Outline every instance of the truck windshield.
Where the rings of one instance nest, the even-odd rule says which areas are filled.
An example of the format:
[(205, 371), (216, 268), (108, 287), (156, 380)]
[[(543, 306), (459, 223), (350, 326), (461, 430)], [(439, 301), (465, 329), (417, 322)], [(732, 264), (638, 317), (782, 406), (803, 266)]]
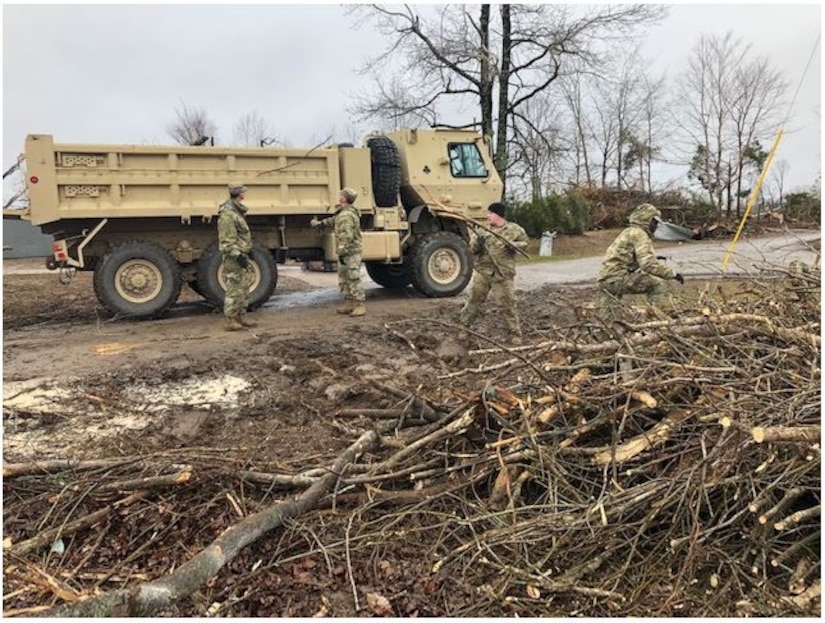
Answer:
[(480, 151), (475, 143), (449, 143), (448, 148), (451, 173), (453, 177), (462, 178), (479, 178), (488, 177), (489, 174), (483, 161)]

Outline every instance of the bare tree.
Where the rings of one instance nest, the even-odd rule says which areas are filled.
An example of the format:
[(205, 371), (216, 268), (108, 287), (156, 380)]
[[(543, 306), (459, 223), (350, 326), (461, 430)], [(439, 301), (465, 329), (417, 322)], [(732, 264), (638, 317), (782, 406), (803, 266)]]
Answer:
[(175, 120), (167, 125), (167, 133), (178, 143), (184, 145), (203, 145), (216, 134), (216, 125), (208, 116), (204, 109), (189, 105), (182, 101), (175, 111)]
[(639, 124), (639, 138), (636, 157), (638, 162), (641, 184), (649, 192), (653, 192), (652, 179), (652, 162), (661, 152), (659, 145), (663, 132), (662, 120), (664, 116), (665, 107), (662, 102), (664, 101), (662, 93), (665, 86), (665, 76), (652, 77), (645, 72), (643, 76), (643, 99), (641, 105), (641, 118)]
[(609, 172), (615, 165), (619, 141), (617, 123), (613, 105), (610, 101), (609, 91), (604, 84), (598, 84), (590, 102), (594, 109), (594, 116), (595, 120), (593, 124), (594, 130), (593, 137), (600, 160), (601, 173), (600, 178), (601, 186), (606, 187)]
[[(624, 37), (640, 25), (652, 22), (664, 15), (664, 8), (656, 5), (603, 5), (588, 9), (566, 5), (497, 5), (495, 13), (489, 5), (444, 5), (422, 14), (418, 6), (374, 5), (356, 7), (354, 11), (375, 23), (380, 31), (393, 39), (390, 48), (379, 57), (368, 62), (367, 66), (382, 82), (386, 73), (396, 73), (404, 78), (392, 87), (379, 89), (377, 97), (356, 104), (356, 112), (366, 116), (388, 111), (397, 118), (418, 112), (422, 119), (437, 120), (445, 116), (440, 104), (446, 101), (475, 102), (478, 115), (473, 121), (460, 123), (452, 127), (470, 127), (477, 124), (494, 145), (494, 157), (497, 170), (505, 179), (508, 168), (508, 149), (513, 121), (528, 102), (546, 89), (561, 76), (562, 65), (575, 60), (585, 65), (594, 66), (601, 62), (606, 43)], [(389, 97), (398, 92), (398, 85), (406, 88), (406, 96), (400, 99)], [(398, 66), (391, 68), (391, 61), (398, 61)]]
[(713, 204), (730, 215), (735, 204), (738, 217), (742, 200), (747, 193), (742, 184), (749, 173), (746, 169), (754, 160), (753, 155), (759, 150), (758, 139), (766, 139), (775, 128), (780, 102), (786, 86), (764, 58), (751, 59), (749, 47), (729, 33), (722, 37), (711, 35), (703, 35), (694, 49), (687, 72), (682, 77), (679, 88), (683, 105), (677, 116), (677, 123), (687, 135), (692, 153), (689, 176), (699, 182)]
[(585, 107), (585, 99), (583, 93), (582, 76), (581, 72), (575, 72), (561, 82), (563, 95), (569, 111), (572, 115), (573, 123), (573, 179), (576, 185), (581, 185), (583, 181), (589, 187), (593, 183), (588, 149), (593, 133)]
[[(779, 72), (771, 68), (766, 58), (761, 57), (750, 61), (743, 66), (737, 67), (734, 79), (735, 88), (730, 106), (730, 119), (735, 139), (737, 158), (735, 162), (735, 170), (734, 174), (736, 182), (735, 195), (737, 218), (741, 213), (742, 201), (748, 189), (743, 189), (743, 181), (749, 161), (747, 154), (752, 153), (758, 142), (760, 136), (765, 137), (767, 133), (774, 134), (779, 119), (776, 113), (787, 85), (782, 79)], [(764, 160), (749, 159), (759, 164), (760, 171)]]
[(773, 168), (772, 178), (776, 185), (778, 193), (778, 200), (777, 207), (781, 209), (784, 199), (785, 180), (790, 168), (788, 161), (784, 159), (778, 159)]
[(233, 134), (234, 144), (239, 146), (250, 147), (259, 147), (273, 145), (284, 145), (283, 141), (277, 135), (273, 125), (255, 111), (244, 114), (235, 126)]
[(514, 137), (510, 149), (512, 155), (511, 170), (517, 174), (512, 177), (521, 182), (520, 186), (528, 192), (533, 201), (537, 201), (546, 195), (553, 185), (552, 172), (560, 169), (559, 158), (570, 149), (558, 120), (562, 117), (559, 105), (551, 99), (546, 92), (531, 101), (527, 103), (514, 121), (513, 128)]

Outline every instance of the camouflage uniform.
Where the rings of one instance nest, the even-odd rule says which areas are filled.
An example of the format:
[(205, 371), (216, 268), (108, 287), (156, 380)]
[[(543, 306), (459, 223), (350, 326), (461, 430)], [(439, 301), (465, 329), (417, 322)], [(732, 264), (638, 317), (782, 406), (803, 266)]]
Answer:
[(655, 297), (660, 293), (662, 281), (677, 278), (674, 270), (656, 258), (648, 228), (652, 220), (660, 218), (661, 212), (651, 204), (642, 204), (633, 211), (629, 218), (630, 226), (624, 229), (608, 248), (601, 266), (598, 279), (600, 290), (600, 308), (605, 312), (615, 311), (614, 307), (617, 299), (626, 294), (646, 294), (650, 302), (655, 302)]
[(317, 223), (322, 226), (332, 225), (335, 234), (338, 257), (338, 275), (339, 287), (345, 302), (345, 306), (339, 309), (339, 313), (347, 313), (359, 307), (363, 308), (365, 297), (360, 275), (361, 269), (362, 237), (360, 226), (360, 210), (352, 204), (358, 196), (351, 188), (341, 190), (341, 196), (350, 202), (339, 206), (334, 216), (322, 220)]
[(224, 268), (224, 277), (226, 284), (224, 307), (224, 315), (229, 318), (238, 317), (245, 312), (248, 304), (252, 275), (250, 270), (241, 266), (238, 259), (242, 254), (249, 255), (252, 248), (251, 233), (245, 218), (247, 207), (243, 205), (239, 199), (229, 198), (220, 208), (218, 219), (218, 226), (219, 248), (223, 256)]
[(345, 300), (364, 303), (365, 297), (360, 275), (361, 266), (362, 238), (360, 227), (360, 212), (354, 205), (348, 204), (341, 207), (334, 217), (334, 231), (336, 238), (338, 257), (338, 270), (339, 288)]
[[(468, 327), (474, 322), (492, 287), (499, 289), (504, 311), (504, 317), (512, 337), (521, 338), (521, 330), (516, 308), (515, 286), (514, 282), (516, 273), (515, 262), (516, 252), (496, 236), (482, 229), (471, 243), (471, 250), (474, 256), (474, 276), (470, 296), (459, 317), (459, 323)], [(502, 226), (489, 228), (518, 248), (525, 249), (529, 240), (525, 230), (516, 223), (507, 222)]]

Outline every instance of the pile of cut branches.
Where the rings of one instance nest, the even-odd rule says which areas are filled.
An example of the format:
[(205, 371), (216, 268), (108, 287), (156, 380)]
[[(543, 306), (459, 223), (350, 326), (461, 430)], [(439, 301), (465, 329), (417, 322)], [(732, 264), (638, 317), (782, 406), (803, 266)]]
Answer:
[[(191, 449), (109, 463), (61, 465), (5, 466), (6, 609), (65, 614), (185, 614), (280, 615), (288, 612), (276, 603), (286, 582), (307, 582), (318, 590), (295, 615), (341, 615), (325, 590), (351, 597), (351, 613), (448, 616), (704, 616), (820, 614), (821, 373), (819, 296), (810, 296), (819, 274), (793, 272), (783, 281), (751, 282), (737, 293), (708, 293), (697, 302), (608, 323), (588, 315), (579, 325), (548, 330), (534, 344), (510, 349), (494, 345), (469, 351), (470, 364), (427, 388), (386, 388), (394, 400), (373, 409), (340, 412), (335, 424), (355, 441), (337, 457), (308, 458), (300, 468), (261, 460), (239, 449)], [(71, 543), (65, 554), (55, 553), (55, 543)], [(403, 336), (403, 321), (389, 329)]]

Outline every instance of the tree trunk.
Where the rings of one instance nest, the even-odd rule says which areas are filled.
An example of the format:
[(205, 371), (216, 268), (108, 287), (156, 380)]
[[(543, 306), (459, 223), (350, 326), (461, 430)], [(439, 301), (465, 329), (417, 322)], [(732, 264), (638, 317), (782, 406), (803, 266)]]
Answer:
[(511, 65), (511, 26), (510, 5), (504, 3), (501, 7), (502, 31), (501, 66), (499, 76), (499, 88), (497, 141), (495, 157), (496, 168), (503, 181), (506, 177), (506, 172), (508, 164), (507, 144), (508, 130), (509, 84)]

